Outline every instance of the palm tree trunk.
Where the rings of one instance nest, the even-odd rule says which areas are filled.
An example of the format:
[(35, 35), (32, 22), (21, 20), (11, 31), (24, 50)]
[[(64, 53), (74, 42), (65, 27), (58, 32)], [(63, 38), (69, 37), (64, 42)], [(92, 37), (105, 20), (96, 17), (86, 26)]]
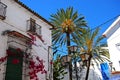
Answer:
[(88, 59), (88, 63), (87, 68), (85, 80), (88, 80), (89, 73), (90, 69), (89, 71), (90, 67), (90, 66), (92, 55), (90, 55)]
[[(67, 37), (67, 43), (68, 51), (68, 55), (71, 54), (70, 51), (69, 46), (70, 48), (70, 34), (68, 33), (66, 33)], [(69, 66), (69, 79), (72, 80), (72, 66), (71, 61), (70, 59)]]
[(70, 34), (68, 33), (66, 33), (67, 37), (67, 46), (68, 50), (68, 54), (70, 54), (70, 49), (68, 47), (70, 47)]

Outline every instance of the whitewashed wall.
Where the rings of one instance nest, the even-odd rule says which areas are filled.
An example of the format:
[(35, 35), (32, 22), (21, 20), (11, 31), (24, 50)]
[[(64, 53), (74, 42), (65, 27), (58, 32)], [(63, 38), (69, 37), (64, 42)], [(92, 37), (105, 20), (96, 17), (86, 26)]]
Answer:
[(120, 62), (119, 64), (120, 58), (120, 47), (117, 47), (116, 44), (119, 43), (120, 43), (120, 26), (119, 24), (119, 29), (115, 30), (117, 31), (113, 33), (115, 34), (112, 34), (112, 36), (108, 38), (107, 43), (108, 41), (109, 50), (110, 54), (110, 58), (113, 63), (113, 65), (117, 71), (120, 71)]
[[(48, 46), (51, 46), (51, 31), (49, 29), (51, 26), (46, 23), (42, 20), (31, 13), (27, 10), (23, 8), (23, 7), (19, 5), (15, 2), (13, 1), (15, 0), (1, 0), (1, 2), (7, 5), (6, 19), (4, 20), (0, 20), (0, 34), (4, 31), (7, 30), (14, 30), (19, 32), (27, 36), (28, 36), (26, 32), (27, 26), (27, 20), (29, 20), (31, 18), (35, 19), (37, 24), (39, 24), (42, 28), (41, 27), (42, 31), (42, 38), (44, 39), (45, 43), (45, 44), (41, 42), (41, 40), (37, 38), (37, 41), (36, 42), (38, 46), (33, 46), (33, 52), (41, 58), (39, 59), (43, 59), (45, 61), (44, 65), (45, 63), (45, 69), (48, 70)], [(7, 45), (7, 36), (4, 36), (0, 35), (0, 56), (2, 56), (0, 57), (5, 56)], [(39, 80), (45, 80), (45, 74), (41, 75), (39, 75), (39, 78), (42, 78)], [(51, 58), (53, 57), (50, 54)]]
[(119, 64), (120, 58), (120, 45), (118, 47), (117, 44), (120, 44), (120, 18), (119, 16), (112, 24), (105, 32), (103, 35), (105, 35), (107, 37), (107, 41), (110, 55), (110, 58), (113, 63), (113, 68), (114, 66), (116, 70), (119, 71), (120, 71), (120, 62)]
[[(94, 66), (92, 65), (91, 64), (89, 73), (88, 80), (102, 80), (102, 75), (100, 70), (100, 66), (98, 67), (96, 63), (92, 60), (94, 64)], [(84, 67), (80, 67), (83, 66), (79, 64), (81, 63), (77, 63), (78, 68), (79, 70), (77, 70), (78, 78), (79, 76), (78, 80), (85, 80), (86, 75), (87, 67), (82, 68)], [(69, 80), (69, 68), (67, 68), (69, 67), (65, 68), (65, 70), (67, 73), (67, 75), (66, 73), (63, 80)], [(76, 80), (76, 71), (74, 71), (76, 70), (72, 71), (72, 73), (73, 77), (72, 75), (73, 80)], [(74, 66), (74, 65), (73, 64), (73, 66)], [(80, 68), (81, 68), (82, 69), (80, 69)]]

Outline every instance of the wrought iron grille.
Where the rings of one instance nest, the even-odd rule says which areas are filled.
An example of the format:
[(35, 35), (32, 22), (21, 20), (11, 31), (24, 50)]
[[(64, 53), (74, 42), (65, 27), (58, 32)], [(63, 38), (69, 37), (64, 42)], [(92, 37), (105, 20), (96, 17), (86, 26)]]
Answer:
[(0, 2), (0, 19), (4, 20), (6, 15), (6, 11), (7, 5), (3, 4), (5, 3)]
[(30, 21), (32, 20), (27, 20), (27, 31), (29, 31), (33, 33), (38, 33), (36, 34), (41, 35), (41, 26), (35, 22)]

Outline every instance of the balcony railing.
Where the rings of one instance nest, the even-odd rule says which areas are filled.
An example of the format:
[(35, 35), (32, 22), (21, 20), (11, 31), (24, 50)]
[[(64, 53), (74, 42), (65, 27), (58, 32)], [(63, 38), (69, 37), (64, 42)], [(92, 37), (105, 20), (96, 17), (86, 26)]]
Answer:
[(32, 32), (30, 33), (34, 33), (40, 35), (41, 35), (41, 26), (37, 24), (37, 23), (30, 20), (27, 20), (27, 31)]
[(6, 13), (6, 9), (7, 7), (4, 3), (0, 2), (0, 19), (4, 20), (6, 16), (5, 17)]

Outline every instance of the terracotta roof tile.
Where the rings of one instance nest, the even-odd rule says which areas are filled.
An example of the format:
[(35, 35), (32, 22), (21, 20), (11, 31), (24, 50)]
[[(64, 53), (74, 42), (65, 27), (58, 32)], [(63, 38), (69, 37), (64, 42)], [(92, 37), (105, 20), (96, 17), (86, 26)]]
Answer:
[(28, 11), (32, 13), (36, 16), (44, 21), (51, 26), (52, 26), (53, 29), (54, 27), (54, 25), (52, 24), (44, 18), (42, 17), (37, 13), (31, 9), (23, 3), (18, 0), (13, 0), (24, 8), (28, 10)]
[(113, 74), (120, 74), (120, 71), (115, 71), (113, 72), (111, 73)]

